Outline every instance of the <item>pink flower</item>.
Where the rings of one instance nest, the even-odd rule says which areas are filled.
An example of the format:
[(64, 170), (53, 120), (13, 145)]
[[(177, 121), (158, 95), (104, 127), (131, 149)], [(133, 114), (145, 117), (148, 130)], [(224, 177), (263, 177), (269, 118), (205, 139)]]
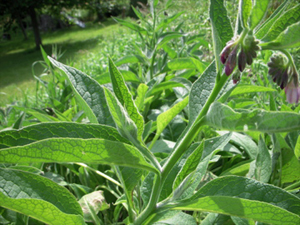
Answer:
[(293, 103), (298, 103), (300, 96), (300, 88), (297, 84), (296, 86), (292, 80), (285, 88), (285, 90), (287, 102), (292, 104)]

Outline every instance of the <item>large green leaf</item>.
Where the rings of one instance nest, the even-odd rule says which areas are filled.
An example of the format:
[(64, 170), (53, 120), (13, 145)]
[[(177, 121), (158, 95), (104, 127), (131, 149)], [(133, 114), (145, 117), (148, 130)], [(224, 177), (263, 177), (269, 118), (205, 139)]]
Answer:
[(272, 26), (276, 23), (278, 18), (284, 15), (284, 10), (286, 9), (290, 2), (289, 0), (285, 0), (271, 15), (259, 28), (260, 29), (257, 29), (255, 34), (256, 38), (261, 39), (266, 35)]
[(121, 104), (126, 110), (128, 114), (128, 115), (135, 124), (137, 129), (137, 136), (138, 140), (142, 141), (142, 136), (144, 129), (144, 122), (143, 117), (139, 112), (136, 106), (132, 96), (126, 85), (122, 75), (114, 64), (112, 60), (109, 58), (109, 68), (111, 80), (113, 87), (114, 92), (116, 96)]
[(204, 211), (213, 212), (235, 216), (249, 219), (270, 224), (279, 225), (285, 224), (286, 225), (295, 225), (300, 223), (300, 217), (293, 213), (287, 211), (283, 209), (264, 202), (262, 202), (239, 198), (226, 196), (208, 196), (199, 199), (195, 201), (186, 203), (176, 207), (174, 209), (180, 210), (195, 211)]
[(269, 5), (272, 2), (269, 0), (255, 0), (254, 3), (251, 13), (250, 18), (250, 28), (253, 29), (260, 23), (265, 16), (267, 12)]
[(156, 172), (156, 170), (148, 163), (146, 161), (142, 154), (133, 146), (119, 142), (101, 139), (90, 139), (68, 138), (51, 138), (35, 142), (27, 145), (2, 149), (0, 153), (0, 163), (19, 163), (42, 162), (77, 162), (92, 163), (109, 164), (133, 167), (144, 169)]
[(236, 112), (228, 106), (225, 105), (218, 102), (214, 102), (211, 106), (205, 118), (206, 125), (207, 124), (217, 128), (226, 130), (235, 131), (247, 131), (274, 132), (284, 132), (296, 130), (300, 130), (300, 114), (295, 113), (291, 112), (271, 112), (259, 109), (251, 111), (244, 110), (240, 112)]
[(278, 187), (264, 183), (251, 179), (243, 177), (235, 176), (224, 176), (211, 181), (205, 185), (193, 196), (188, 200), (190, 201), (207, 196), (227, 196), (246, 199), (265, 202), (284, 209), (293, 213), (299, 214), (300, 210), (300, 199), (294, 195), (289, 193)]
[(121, 136), (115, 128), (109, 126), (93, 124), (82, 124), (66, 122), (61, 122), (59, 123), (42, 123), (25, 127), (21, 129), (17, 130), (5, 130), (0, 133), (0, 148), (10, 147), (15, 146), (20, 146), (25, 145), (37, 141), (50, 138), (59, 138), (57, 137), (66, 138), (83, 138), (81, 139), (99, 138), (114, 141), (124, 142), (129, 144), (130, 142), (126, 139)]
[(222, 0), (211, 0), (210, 3), (210, 19), (212, 27), (212, 31), (214, 48), (214, 53), (216, 60), (216, 67), (218, 72), (221, 68), (221, 63), (220, 58), (219, 56), (222, 50), (225, 46), (228, 41), (233, 37), (233, 33), (230, 21), (227, 15), (227, 11), (224, 5), (224, 1)]
[(0, 206), (19, 212), (37, 219), (46, 223), (55, 225), (58, 224), (85, 224), (82, 216), (83, 214), (80, 206), (75, 198), (67, 189), (44, 177), (30, 173), (8, 169), (0, 169)]
[(196, 69), (201, 73), (205, 70), (206, 66), (206, 64), (194, 58), (190, 57), (188, 58), (177, 58), (170, 60), (161, 72), (166, 72), (178, 70), (195, 69)]
[(300, 21), (296, 23), (291, 25), (285, 30), (281, 33), (279, 35), (276, 39), (270, 42), (265, 43), (261, 44), (261, 46), (266, 48), (273, 49), (280, 49), (295, 48), (300, 46)]
[(263, 42), (267, 42), (275, 40), (279, 35), (281, 33), (289, 26), (299, 21), (300, 19), (300, 5), (298, 5), (288, 10), (282, 14), (280, 16), (276, 21), (270, 21), (273, 22), (271, 27), (269, 29), (267, 33), (265, 28), (264, 30), (263, 28), (257, 33), (258, 37), (262, 37), (263, 36), (262, 40)]
[(108, 108), (107, 104), (105, 100), (105, 95), (103, 89), (99, 83), (93, 79), (82, 72), (74, 68), (65, 65), (57, 61), (50, 57), (48, 57), (52, 64), (60, 69), (65, 72), (77, 99), (82, 108), (89, 119), (91, 123), (97, 123), (110, 125), (114, 124)]

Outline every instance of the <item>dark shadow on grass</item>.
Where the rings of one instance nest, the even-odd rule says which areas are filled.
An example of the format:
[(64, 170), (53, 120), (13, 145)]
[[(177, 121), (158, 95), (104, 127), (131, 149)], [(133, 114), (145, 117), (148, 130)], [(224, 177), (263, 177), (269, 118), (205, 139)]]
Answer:
[[(35, 49), (33, 37), (31, 40), (21, 41), (20, 38), (12, 43), (1, 43), (2, 47), (7, 48), (0, 50), (0, 89), (4, 87), (8, 86), (12, 84), (17, 84), (34, 79), (32, 71), (32, 64), (37, 61), (43, 61), (42, 55), (40, 51)], [(102, 36), (98, 36), (82, 41), (72, 41), (72, 39), (63, 42), (47, 44), (43, 46), (48, 55), (51, 55), (52, 51), (52, 45), (54, 44), (64, 52), (65, 52), (61, 59), (59, 61), (63, 63), (71, 62), (74, 57), (79, 51), (83, 51), (88, 50), (95, 48), (98, 43), (101, 42)], [(43, 38), (52, 38), (54, 39), (67, 32), (81, 31), (79, 30), (83, 28), (74, 27), (70, 29), (59, 30), (51, 33), (43, 34)], [(43, 71), (43, 67), (37, 64), (34, 68), (35, 75), (40, 75)], [(116, 23), (112, 21), (108, 21), (103, 25), (98, 26), (104, 26), (100, 29), (110, 26)], [(89, 30), (98, 29), (99, 31), (99, 27), (96, 28), (93, 24), (93, 26), (85, 28), (85, 31)], [(16, 46), (14, 48), (14, 42)]]

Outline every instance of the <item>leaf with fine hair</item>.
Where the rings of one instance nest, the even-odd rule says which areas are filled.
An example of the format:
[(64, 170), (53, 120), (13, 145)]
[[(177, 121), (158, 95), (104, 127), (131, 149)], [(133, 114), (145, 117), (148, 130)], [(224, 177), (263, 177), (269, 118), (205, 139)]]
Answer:
[(220, 129), (232, 131), (239, 131), (243, 132), (250, 131), (257, 131), (270, 133), (281, 132), (287, 132), (296, 130), (300, 130), (300, 115), (296, 113), (290, 112), (278, 112), (268, 111), (257, 109), (252, 111), (244, 110), (238, 113), (228, 106), (215, 101), (211, 106), (207, 114), (204, 119), (206, 124), (214, 127)]
[(33, 125), (28, 126), (18, 130), (5, 130), (0, 132), (0, 149), (2, 148), (25, 145), (33, 142), (45, 139), (61, 137), (62, 138), (80, 138), (84, 139), (99, 138), (113, 141), (117, 141), (129, 144), (130, 142), (126, 139), (121, 136), (115, 128), (108, 126), (104, 125), (92, 124), (82, 124), (67, 122), (56, 122), (54, 123), (41, 123)]
[(80, 71), (74, 68), (65, 65), (57, 61), (50, 57), (48, 57), (52, 64), (60, 69), (65, 72), (67, 78), (70, 83), (76, 98), (82, 108), (89, 119), (91, 123), (97, 123), (109, 125), (113, 125), (113, 121), (111, 116), (106, 102), (104, 93), (103, 89), (99, 83), (92, 78)]
[(27, 145), (1, 149), (0, 159), (0, 163), (22, 163), (45, 162), (62, 162), (66, 163), (71, 162), (75, 162), (94, 163), (116, 165), (138, 168), (157, 172), (155, 168), (148, 163), (138, 149), (130, 145), (120, 142), (101, 139), (92, 139), (70, 138), (53, 138), (49, 139), (46, 139), (32, 143)]
[(230, 21), (227, 15), (227, 11), (224, 5), (224, 1), (222, 0), (211, 0), (210, 7), (210, 17), (212, 28), (213, 41), (214, 49), (214, 53), (216, 60), (216, 66), (218, 73), (221, 68), (221, 63), (220, 58), (219, 56), (222, 50), (225, 46), (228, 41), (230, 41), (233, 36), (233, 32)]
[(255, 0), (254, 2), (250, 16), (250, 29), (253, 29), (258, 26), (265, 16), (269, 7), (271, 0)]
[(17, 170), (7, 169), (0, 169), (0, 206), (19, 212), (37, 219), (44, 222), (44, 223), (56, 225), (71, 224), (85, 224), (82, 216), (83, 214), (81, 208), (76, 199), (67, 189), (44, 177), (30, 173)]

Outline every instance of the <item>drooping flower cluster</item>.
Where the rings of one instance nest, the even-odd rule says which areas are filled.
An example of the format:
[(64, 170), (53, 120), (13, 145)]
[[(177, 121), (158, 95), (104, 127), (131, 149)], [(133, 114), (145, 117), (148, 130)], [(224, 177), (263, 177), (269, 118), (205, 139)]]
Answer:
[[(235, 41), (233, 40), (229, 41), (226, 45), (224, 49), (222, 51), (220, 55), (220, 59), (221, 61), (225, 66), (224, 72), (228, 77), (233, 72), (237, 63), (240, 73), (241, 71), (242, 73), (246, 66), (246, 64), (251, 65), (253, 61), (253, 57), (254, 58), (258, 57), (256, 51), (260, 50), (260, 47), (258, 45), (259, 41), (256, 40), (253, 35), (249, 34), (248, 34), (243, 38), (237, 37)], [(236, 77), (233, 81), (237, 81)]]
[(273, 80), (281, 89), (285, 89), (286, 97), (288, 103), (296, 103), (299, 101), (300, 97), (299, 76), (297, 71), (293, 63), (288, 61), (283, 55), (282, 55), (277, 54), (273, 56), (272, 55), (271, 60), (268, 64), (269, 70), (269, 75), (271, 75)]

